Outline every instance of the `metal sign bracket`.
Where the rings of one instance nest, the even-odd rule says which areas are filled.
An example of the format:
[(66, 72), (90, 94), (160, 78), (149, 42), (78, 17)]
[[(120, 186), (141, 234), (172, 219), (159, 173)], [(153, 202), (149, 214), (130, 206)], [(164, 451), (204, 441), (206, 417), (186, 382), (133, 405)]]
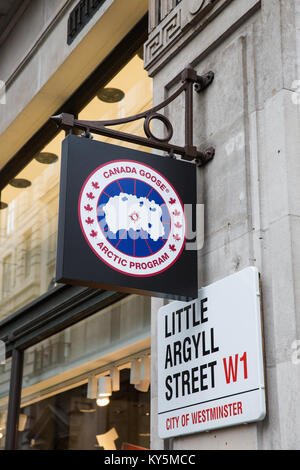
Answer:
[[(214, 147), (209, 147), (203, 151), (199, 151), (193, 143), (193, 90), (199, 93), (206, 89), (213, 81), (215, 75), (211, 71), (203, 75), (199, 76), (192, 67), (189, 66), (181, 72), (181, 86), (169, 97), (159, 104), (141, 113), (131, 116), (119, 119), (103, 121), (91, 121), (75, 119), (74, 115), (66, 113), (50, 117), (60, 127), (66, 130), (70, 130), (74, 129), (83, 130), (82, 136), (90, 138), (92, 133), (149, 147), (168, 152), (171, 158), (177, 153), (187, 160), (195, 160), (200, 167), (205, 164), (214, 157), (215, 151)], [(176, 99), (183, 92), (185, 92), (185, 146), (180, 146), (170, 143), (173, 136), (173, 127), (169, 119), (164, 115), (158, 112)], [(135, 121), (140, 119), (144, 119), (144, 132), (146, 137), (139, 136), (113, 129), (107, 126), (113, 126)], [(150, 123), (154, 120), (159, 120), (165, 125), (165, 137), (159, 137), (155, 136), (150, 128)]]

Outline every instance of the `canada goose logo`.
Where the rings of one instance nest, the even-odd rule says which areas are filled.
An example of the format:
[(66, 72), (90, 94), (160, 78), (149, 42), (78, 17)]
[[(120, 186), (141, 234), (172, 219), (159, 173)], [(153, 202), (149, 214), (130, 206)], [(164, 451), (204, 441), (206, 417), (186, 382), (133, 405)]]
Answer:
[(78, 206), (79, 220), (83, 234), (88, 244), (97, 257), (112, 268), (124, 274), (134, 276), (151, 276), (159, 274), (172, 266), (180, 256), (184, 247), (186, 238), (186, 223), (183, 205), (177, 192), (167, 179), (155, 169), (145, 164), (129, 160), (117, 160), (105, 164), (99, 167), (90, 175), (82, 186)]

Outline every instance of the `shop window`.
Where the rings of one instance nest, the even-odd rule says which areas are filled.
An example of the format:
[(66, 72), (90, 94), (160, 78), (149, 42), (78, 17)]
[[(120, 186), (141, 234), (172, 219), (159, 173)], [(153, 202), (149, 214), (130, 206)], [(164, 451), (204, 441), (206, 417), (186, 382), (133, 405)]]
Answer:
[(22, 431), (19, 431), (19, 449), (46, 450), (119, 450), (138, 447), (150, 448), (150, 391), (144, 392), (138, 391), (130, 381), (130, 369), (122, 369), (120, 373), (120, 389), (112, 394), (109, 398), (109, 402), (104, 406), (97, 406), (97, 400), (87, 398), (88, 385), (84, 384), (27, 406), (21, 410), (25, 424)]
[[(1, 236), (1, 255), (16, 251), (13, 269), (15, 282), (12, 286), (8, 269), (6, 258), (2, 262), (3, 266), (2, 270), (5, 275), (3, 281), (5, 285), (5, 303), (0, 302), (0, 309), (2, 318), (16, 310), (45, 292), (48, 287), (49, 275), (47, 271), (49, 260), (53, 261), (54, 244), (56, 245), (58, 210), (59, 180), (61, 144), (65, 133), (60, 131), (57, 136), (42, 149), (22, 172), (7, 185), (1, 193), (1, 200), (6, 202), (9, 206), (0, 211)], [(52, 263), (52, 270), (51, 277), (54, 277), (55, 263)], [(51, 236), (56, 242), (49, 243)]]
[[(102, 88), (100, 88), (96, 96), (83, 108), (78, 117), (81, 120), (110, 120), (127, 117), (133, 115), (138, 114), (152, 107), (152, 81), (143, 67), (143, 60), (141, 54), (137, 53), (117, 75)], [(143, 125), (143, 120), (138, 120), (129, 123), (125, 123), (112, 127), (117, 130), (137, 135), (144, 136)], [(138, 145), (101, 136), (94, 135), (94, 139), (115, 144), (149, 152), (149, 149)]]
[[(19, 449), (97, 449), (111, 445), (104, 443), (115, 435), (114, 441), (117, 449), (125, 448), (125, 444), (149, 448), (150, 418), (150, 333), (151, 301), (150, 297), (133, 295), (123, 299), (68, 328), (27, 349), (24, 355), (21, 409), (22, 428), (19, 432)], [(101, 399), (103, 390), (99, 384), (100, 377), (108, 377), (111, 384), (109, 399), (97, 404), (97, 399)]]
[[(0, 318), (7, 316), (55, 286), (56, 245), (58, 214), (61, 145), (66, 133), (62, 130), (39, 152), (33, 156), (31, 161), (1, 192), (0, 219), (0, 234), (1, 238), (0, 273), (5, 271), (5, 278), (2, 283), (2, 298), (0, 298)], [(143, 59), (139, 52), (104, 86), (99, 88), (96, 94), (78, 113), (79, 119), (96, 120), (116, 119), (142, 112), (152, 106), (152, 82), (143, 67)], [(143, 135), (143, 122), (141, 120), (117, 126), (117, 128), (133, 134)], [(3, 264), (3, 260), (16, 246), (18, 251), (15, 261), (14, 276), (15, 281), (13, 287), (11, 281), (12, 277), (8, 263)], [(94, 139), (129, 147), (142, 148), (125, 142), (94, 135)]]
[[(100, 449), (112, 446), (118, 449), (134, 446), (149, 448), (150, 430), (150, 379), (138, 374), (138, 378), (132, 379), (132, 370), (146, 370), (142, 364), (149, 362), (150, 346), (150, 324), (151, 298), (144, 296), (131, 295), (109, 306), (25, 351), (24, 358), (21, 410), (19, 421), (19, 449)], [(0, 256), (0, 320), (55, 287), (55, 274), (61, 147), (66, 132), (61, 131), (37, 154), (33, 155), (30, 163), (1, 191), (0, 222), (1, 249)], [(139, 52), (80, 110), (76, 109), (79, 119), (98, 120), (115, 119), (142, 112), (152, 106), (152, 82), (143, 68), (143, 61)], [(105, 407), (97, 406), (95, 398), (88, 398), (88, 384), (91, 376), (97, 378), (111, 373), (112, 368), (119, 371), (120, 387), (112, 392), (109, 403)], [(10, 362), (1, 370), (0, 385), (0, 431), (5, 438), (5, 429), (10, 373)], [(125, 132), (143, 134), (142, 122), (134, 122), (117, 126)], [(137, 148), (141, 147), (94, 135), (94, 139)]]
[(15, 228), (15, 201), (12, 201), (8, 208), (7, 221), (6, 230), (6, 234), (7, 236), (12, 234), (14, 232)]

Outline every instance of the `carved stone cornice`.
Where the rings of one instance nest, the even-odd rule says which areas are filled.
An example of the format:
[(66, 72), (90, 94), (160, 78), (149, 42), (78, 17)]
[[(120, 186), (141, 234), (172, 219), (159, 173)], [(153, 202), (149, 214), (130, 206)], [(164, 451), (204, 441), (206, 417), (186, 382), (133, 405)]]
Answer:
[[(148, 39), (144, 45), (144, 66), (151, 77), (175, 52), (179, 41), (181, 46), (192, 36), (196, 30), (202, 30), (209, 22), (214, 17), (228, 4), (233, 0), (183, 0), (171, 10), (167, 4), (168, 10), (161, 22), (156, 21), (156, 26), (152, 24), (157, 16), (154, 9), (158, 7), (156, 0), (150, 0), (150, 15), (153, 19), (150, 26)], [(168, 0), (161, 0), (163, 5)]]

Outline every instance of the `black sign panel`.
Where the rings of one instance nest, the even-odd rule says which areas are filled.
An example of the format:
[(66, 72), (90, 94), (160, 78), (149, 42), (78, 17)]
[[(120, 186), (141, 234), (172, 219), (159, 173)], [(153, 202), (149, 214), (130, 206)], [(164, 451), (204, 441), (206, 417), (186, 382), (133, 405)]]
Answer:
[(196, 198), (196, 168), (194, 164), (87, 139), (70, 134), (63, 142), (62, 152), (56, 281), (62, 283), (75, 284), (122, 292), (144, 294), (180, 299), (196, 298), (198, 286), (197, 277), (197, 251), (186, 249), (189, 220), (186, 217), (185, 205), (195, 206)]

